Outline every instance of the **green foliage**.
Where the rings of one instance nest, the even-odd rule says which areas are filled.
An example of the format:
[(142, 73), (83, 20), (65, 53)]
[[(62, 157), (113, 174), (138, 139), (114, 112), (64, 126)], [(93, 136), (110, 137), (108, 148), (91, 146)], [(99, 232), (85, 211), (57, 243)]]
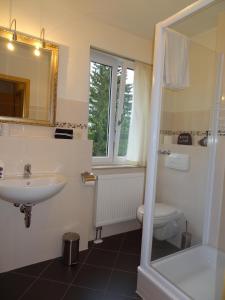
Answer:
[[(89, 125), (88, 136), (90, 140), (93, 140), (93, 156), (107, 156), (108, 127), (109, 115), (110, 97), (111, 75), (111, 67), (96, 63), (91, 62), (90, 85), (89, 108)], [(132, 108), (133, 92), (133, 88), (132, 84), (126, 84), (125, 91), (123, 112), (120, 124), (121, 128), (119, 147), (118, 156), (125, 156), (127, 152), (127, 148), (129, 131), (130, 121)], [(121, 69), (118, 70), (117, 85), (117, 97), (118, 99), (119, 85), (120, 85)], [(118, 102), (116, 106), (118, 108)]]
[(97, 63), (91, 63), (90, 85), (89, 108), (89, 125), (88, 136), (90, 140), (93, 140), (93, 156), (106, 156), (107, 154), (108, 127), (109, 111), (110, 86), (111, 78), (111, 68)]

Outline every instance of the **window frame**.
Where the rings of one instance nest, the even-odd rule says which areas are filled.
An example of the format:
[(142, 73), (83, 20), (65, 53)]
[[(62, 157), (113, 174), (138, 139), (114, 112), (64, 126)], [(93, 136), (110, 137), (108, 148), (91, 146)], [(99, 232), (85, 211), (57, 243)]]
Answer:
[[(124, 98), (126, 82), (126, 70), (129, 69), (135, 71), (134, 65), (134, 61), (132, 61), (122, 58), (91, 48), (90, 55), (90, 66), (92, 61), (101, 64), (109, 66), (112, 70), (111, 77), (110, 96), (109, 103), (108, 133), (108, 141), (107, 145), (108, 149), (108, 156), (92, 156), (92, 162), (94, 165), (115, 164), (123, 164), (128, 162), (125, 156), (117, 156), (116, 153), (118, 153), (120, 137), (120, 132), (121, 126), (117, 124), (121, 118), (123, 110)], [(117, 93), (117, 72), (120, 65), (122, 67), (122, 71), (119, 91), (118, 104), (118, 112), (116, 111)], [(90, 81), (89, 83), (89, 89), (90, 87)]]

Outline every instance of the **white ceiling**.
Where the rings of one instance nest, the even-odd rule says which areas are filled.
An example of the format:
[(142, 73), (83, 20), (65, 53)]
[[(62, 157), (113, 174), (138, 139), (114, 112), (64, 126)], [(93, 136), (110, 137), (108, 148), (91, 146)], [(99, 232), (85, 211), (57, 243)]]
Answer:
[(154, 34), (154, 28), (155, 24), (162, 20), (163, 20), (177, 12), (183, 8), (195, 2), (197, 0), (76, 0), (71, 1), (76, 8), (78, 10), (84, 14), (97, 19), (103, 22), (117, 27), (137, 35), (141, 36), (145, 38), (153, 38)]
[(217, 26), (218, 21), (218, 17), (221, 12), (225, 11), (225, 1), (223, 0), (220, 0), (216, 1), (211, 5), (200, 11), (185, 19), (184, 19), (173, 26), (174, 29), (191, 37), (204, 32), (211, 30)]

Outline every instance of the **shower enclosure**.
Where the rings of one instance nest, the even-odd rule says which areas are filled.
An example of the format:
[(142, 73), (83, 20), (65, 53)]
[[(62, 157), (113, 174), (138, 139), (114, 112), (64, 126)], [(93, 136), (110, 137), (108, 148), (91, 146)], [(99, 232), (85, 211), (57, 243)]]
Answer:
[[(225, 0), (200, 0), (156, 26), (151, 113), (150, 134), (144, 215), (141, 262), (138, 273), (138, 293), (145, 299), (176, 299), (217, 300), (225, 298), (225, 221), (223, 215), (225, 211), (225, 109), (225, 81), (224, 64), (225, 42)], [(179, 220), (176, 220), (176, 230), (169, 230), (165, 236), (167, 240), (162, 242), (156, 239), (154, 220), (154, 210), (156, 202), (162, 202), (177, 209), (180, 213)], [(186, 222), (188, 222), (188, 232), (191, 239), (190, 247), (185, 249), (181, 248)], [(165, 245), (171, 245), (177, 249), (173, 254), (168, 252)], [(157, 251), (165, 254), (158, 257), (152, 254)]]

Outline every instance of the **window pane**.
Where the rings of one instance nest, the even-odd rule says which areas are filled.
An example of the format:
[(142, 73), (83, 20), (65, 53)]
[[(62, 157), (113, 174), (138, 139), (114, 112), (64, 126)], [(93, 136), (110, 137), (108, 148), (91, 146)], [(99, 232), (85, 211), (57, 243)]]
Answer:
[(127, 152), (128, 141), (130, 124), (132, 110), (133, 100), (133, 90), (134, 74), (134, 70), (128, 69), (127, 68), (126, 81), (124, 99), (123, 112), (121, 120), (121, 124), (120, 135), (119, 143), (118, 156), (126, 156)]
[(103, 157), (108, 155), (108, 151), (109, 121), (110, 99), (111, 89), (111, 81), (112, 67), (95, 62), (91, 62), (90, 69), (90, 84), (89, 107), (89, 111), (88, 134), (88, 138), (93, 141), (93, 156), (99, 156)]

